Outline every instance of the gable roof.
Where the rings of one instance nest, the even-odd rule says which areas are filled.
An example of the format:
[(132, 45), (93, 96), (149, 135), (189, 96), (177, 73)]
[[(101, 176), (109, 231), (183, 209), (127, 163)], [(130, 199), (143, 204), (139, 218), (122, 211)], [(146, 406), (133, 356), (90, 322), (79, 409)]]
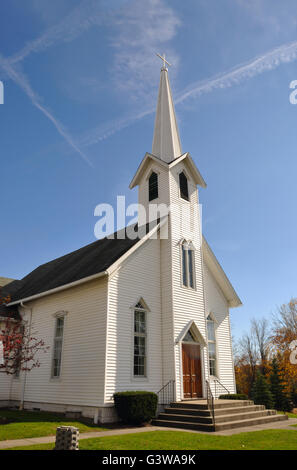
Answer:
[[(129, 256), (131, 252), (138, 248), (138, 244), (145, 242), (162, 223), (161, 219), (139, 229), (143, 236), (131, 240), (127, 234), (127, 229), (137, 231), (138, 224), (126, 227), (110, 236), (94, 242), (59, 258), (53, 260), (38, 267), (22, 279), (13, 281), (0, 290), (2, 295), (10, 295), (11, 301), (8, 306), (0, 305), (0, 317), (4, 318), (11, 317), (16, 319), (20, 318), (16, 305), (23, 301), (70, 287), (82, 282), (86, 282), (109, 273), (112, 266), (116, 268), (122, 261), (125, 256)], [(241, 302), (232, 285), (204, 237), (203, 238), (203, 258), (221, 289), (230, 307), (240, 306)]]
[(129, 186), (130, 189), (132, 189), (139, 184), (141, 178), (147, 167), (150, 160), (157, 163), (165, 168), (170, 169), (178, 163), (185, 160), (189, 167), (193, 177), (195, 184), (199, 185), (204, 188), (207, 186), (202, 176), (193, 160), (188, 152), (184, 153), (168, 163), (162, 160), (158, 157), (154, 155), (147, 152), (141, 162)]
[[(145, 236), (141, 238), (137, 237), (131, 241), (127, 234), (127, 229), (138, 231), (138, 225), (134, 223), (134, 226), (129, 226), (109, 236), (94, 242), (59, 258), (53, 260), (38, 267), (20, 281), (14, 282), (6, 286), (5, 293), (11, 296), (10, 306), (42, 293), (49, 293), (54, 290), (71, 284), (72, 285), (84, 279), (86, 280), (108, 274), (106, 270), (142, 240), (145, 241)], [(147, 235), (150, 231), (153, 225), (158, 226), (156, 221), (146, 225), (143, 229), (139, 228), (139, 232)]]

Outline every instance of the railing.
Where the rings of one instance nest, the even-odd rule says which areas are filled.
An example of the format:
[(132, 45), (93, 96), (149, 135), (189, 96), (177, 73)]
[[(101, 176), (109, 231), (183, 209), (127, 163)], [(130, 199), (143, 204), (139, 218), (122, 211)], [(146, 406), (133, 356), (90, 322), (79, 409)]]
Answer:
[(213, 381), (215, 389), (215, 398), (217, 398), (223, 393), (218, 392), (217, 394), (217, 389), (220, 390), (220, 386), (227, 394), (230, 394), (230, 391), (222, 384), (221, 383), (218, 379), (213, 379)]
[(175, 380), (170, 380), (168, 383), (163, 386), (157, 394), (158, 396), (158, 404), (161, 405), (168, 405), (175, 400)]
[(212, 419), (213, 425), (215, 428), (215, 420), (214, 403), (214, 399), (210, 386), (209, 382), (206, 379), (207, 396), (207, 400), (208, 408), (210, 411)]

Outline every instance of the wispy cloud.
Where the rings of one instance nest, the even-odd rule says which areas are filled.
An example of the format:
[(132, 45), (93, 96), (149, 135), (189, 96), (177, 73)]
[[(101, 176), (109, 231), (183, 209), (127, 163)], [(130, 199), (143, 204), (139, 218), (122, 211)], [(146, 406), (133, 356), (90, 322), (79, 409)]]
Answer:
[(94, 26), (102, 24), (107, 20), (109, 13), (103, 10), (101, 6), (101, 2), (97, 0), (84, 0), (56, 25), (48, 29), (39, 37), (27, 43), (24, 48), (9, 58), (10, 63), (13, 64), (22, 61), (31, 54), (41, 52), (53, 46), (63, 42), (70, 42)]
[[(154, 88), (155, 76), (154, 71), (158, 59), (154, 56), (156, 51), (163, 52), (163, 47), (170, 56), (170, 60), (177, 66), (179, 61), (178, 56), (170, 44), (180, 25), (180, 21), (175, 11), (162, 0), (131, 1), (121, 2), (119, 7), (106, 8), (100, 0), (84, 0), (56, 25), (49, 28), (39, 37), (29, 42), (19, 51), (8, 59), (12, 65), (21, 62), (32, 54), (40, 53), (59, 44), (72, 41), (93, 27), (104, 25), (109, 27), (110, 33), (110, 45), (114, 50), (113, 65), (109, 71), (113, 79), (115, 89), (126, 92), (133, 99), (148, 100)], [(101, 85), (95, 77), (91, 77), (93, 87), (97, 88)]]
[(181, 22), (176, 12), (162, 0), (147, 0), (144, 2), (135, 0), (114, 16), (111, 28), (113, 36), (111, 41), (111, 45), (115, 50), (112, 74), (116, 88), (127, 93), (128, 92), (131, 97), (136, 99), (141, 98), (142, 102), (148, 101), (151, 97), (151, 93), (155, 88), (155, 69), (158, 60), (155, 55), (155, 52), (162, 52), (164, 48), (177, 69), (179, 59), (177, 54), (170, 43), (176, 34)]
[(62, 124), (54, 116), (46, 107), (41, 104), (39, 96), (35, 93), (25, 75), (10, 64), (7, 59), (0, 56), (0, 66), (11, 80), (21, 88), (28, 97), (33, 105), (47, 117), (52, 123), (58, 132), (63, 138), (72, 148), (76, 152), (91, 166), (93, 166), (89, 159), (85, 154), (74, 141), (71, 135), (67, 132)]
[[(193, 83), (177, 94), (174, 104), (180, 104), (190, 98), (194, 99), (204, 94), (212, 92), (219, 89), (225, 89), (241, 83), (265, 72), (270, 71), (285, 63), (294, 62), (297, 58), (297, 41), (287, 44), (285, 44), (251, 60), (251, 61), (241, 64), (228, 71), (202, 81)], [(92, 145), (107, 138), (115, 133), (148, 115), (153, 113), (155, 108), (147, 107), (143, 112), (120, 119), (98, 127), (84, 134), (79, 141), (83, 146)]]
[(297, 21), (296, 16), (296, 2), (286, 2), (286, 8), (279, 8), (279, 2), (273, 2), (270, 0), (234, 0), (249, 16), (249, 19), (252, 19), (256, 25), (260, 25), (262, 30), (262, 34), (266, 32), (275, 35), (286, 32), (294, 33), (296, 30)]
[[(178, 61), (178, 56), (168, 45), (169, 41), (174, 37), (180, 24), (180, 20), (172, 9), (165, 4), (163, 0), (148, 0), (144, 3), (138, 1), (128, 1), (123, 8), (102, 8), (102, 4), (97, 0), (84, 0), (56, 25), (48, 29), (39, 37), (27, 43), (23, 49), (8, 58), (0, 58), (0, 65), (5, 75), (20, 86), (30, 99), (33, 105), (38, 109), (50, 120), (67, 143), (89, 163), (88, 157), (79, 148), (89, 146), (107, 138), (116, 132), (152, 113), (154, 108), (147, 108), (140, 112), (102, 125), (84, 134), (78, 145), (64, 127), (45, 106), (41, 104), (41, 100), (31, 87), (28, 80), (21, 72), (17, 72), (16, 66), (32, 54), (41, 52), (60, 43), (72, 41), (94, 26), (108, 24), (113, 32), (112, 36), (111, 45), (115, 50), (112, 72), (115, 86), (118, 90), (123, 90), (134, 98), (149, 102), (151, 94), (154, 89), (156, 57), (155, 52), (164, 46), (170, 54), (170, 59), (177, 67)], [(92, 86), (99, 87), (97, 81), (91, 78)]]

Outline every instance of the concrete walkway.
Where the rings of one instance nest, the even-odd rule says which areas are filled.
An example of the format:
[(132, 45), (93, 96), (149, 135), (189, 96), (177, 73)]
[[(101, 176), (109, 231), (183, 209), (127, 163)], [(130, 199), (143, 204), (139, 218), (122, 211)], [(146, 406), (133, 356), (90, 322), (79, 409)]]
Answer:
[[(117, 429), (109, 431), (99, 431), (80, 433), (79, 440), (91, 438), (96, 438), (106, 436), (129, 434), (145, 432), (158, 430), (163, 429), (152, 426), (148, 426), (144, 427), (126, 428), (121, 429)], [(31, 445), (50, 443), (55, 442), (56, 435), (49, 436), (28, 438), (13, 440), (0, 441), (0, 450), (14, 447), (33, 446)]]
[[(160, 431), (178, 431), (202, 434), (206, 434), (210, 436), (217, 435), (231, 435), (246, 432), (251, 432), (272, 429), (286, 429), (295, 430), (290, 426), (297, 425), (297, 419), (288, 419), (290, 420), (247, 427), (243, 427), (224, 431), (214, 432), (206, 432), (189, 430), (178, 428), (171, 428), (152, 426), (129, 428), (98, 432), (99, 431), (93, 432), (81, 433), (79, 439), (96, 438), (106, 436), (122, 435), (147, 432)], [(41, 444), (54, 443), (55, 441), (55, 436), (46, 436), (42, 437), (28, 438), (23, 439), (0, 441), (0, 449), (7, 449), (15, 447), (23, 447)]]

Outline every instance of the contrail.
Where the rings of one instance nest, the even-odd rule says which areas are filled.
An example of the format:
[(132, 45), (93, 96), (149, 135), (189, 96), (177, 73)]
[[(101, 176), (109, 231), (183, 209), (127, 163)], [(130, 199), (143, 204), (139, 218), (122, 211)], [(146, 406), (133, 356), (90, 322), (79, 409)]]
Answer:
[(108, 18), (107, 14), (103, 12), (98, 0), (85, 0), (76, 7), (64, 18), (56, 25), (48, 29), (39, 37), (29, 42), (18, 52), (9, 58), (8, 61), (12, 64), (23, 61), (28, 56), (32, 53), (37, 53), (45, 50), (48, 48), (61, 42), (69, 42), (76, 38), (95, 25), (100, 25)]
[(25, 76), (13, 68), (7, 60), (0, 56), (0, 65), (9, 77), (15, 83), (22, 89), (31, 101), (33, 105), (43, 113), (52, 123), (55, 127), (58, 132), (73, 149), (91, 166), (93, 165), (85, 154), (81, 150), (64, 128), (62, 124), (58, 121), (48, 109), (40, 103), (40, 99), (36, 93), (34, 92)]
[(237, 85), (243, 81), (254, 77), (263, 73), (274, 69), (284, 63), (290, 63), (297, 59), (297, 41), (283, 45), (255, 58), (251, 61), (239, 65), (227, 72), (225, 72), (214, 77), (203, 81), (194, 83), (179, 93), (175, 103), (181, 103), (190, 97), (197, 97), (202, 94), (211, 92), (217, 89), (222, 89)]
[[(297, 58), (297, 41), (283, 45), (255, 58), (248, 62), (238, 65), (229, 71), (220, 74), (202, 81), (192, 83), (176, 95), (175, 104), (180, 104), (189, 98), (197, 98), (203, 94), (209, 93), (218, 89), (225, 89), (237, 85), (246, 80), (250, 79), (267, 71), (270, 71), (282, 65), (280, 64), (294, 62)], [(80, 142), (82, 146), (92, 145), (107, 138), (117, 132), (125, 128), (142, 119), (146, 116), (154, 113), (154, 108), (148, 108), (141, 113), (138, 113), (100, 126), (86, 133), (81, 137)]]

